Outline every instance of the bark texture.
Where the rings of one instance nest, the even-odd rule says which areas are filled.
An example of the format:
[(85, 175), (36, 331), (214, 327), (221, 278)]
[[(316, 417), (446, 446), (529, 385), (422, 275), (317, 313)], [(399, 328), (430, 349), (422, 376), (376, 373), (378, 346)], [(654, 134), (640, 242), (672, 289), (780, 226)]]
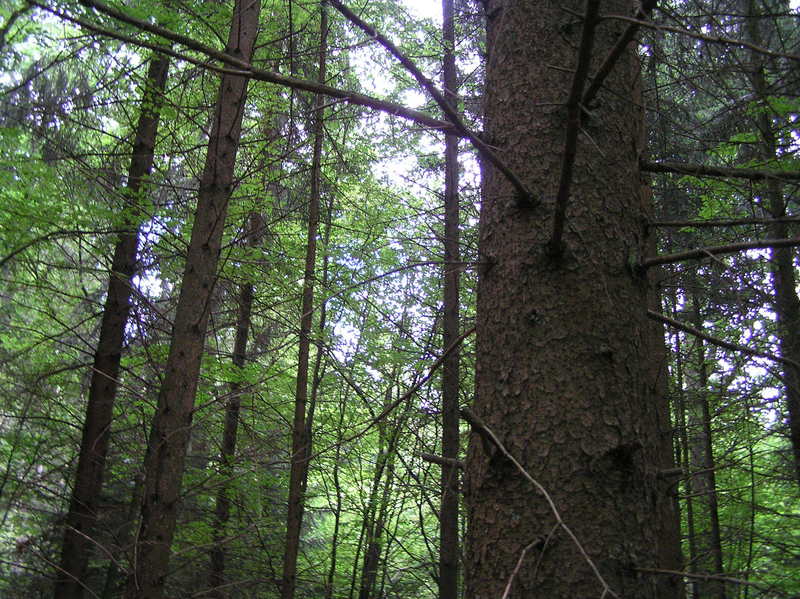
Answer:
[[(537, 208), (519, 207), (512, 186), (491, 165), (483, 164), (483, 198), (480, 229), (481, 272), (478, 295), (475, 411), (530, 473), (549, 491), (562, 517), (578, 538), (612, 592), (621, 597), (667, 597), (657, 579), (636, 569), (659, 567), (661, 503), (670, 499), (660, 492), (656, 474), (660, 464), (659, 405), (648, 354), (652, 330), (646, 320), (648, 285), (644, 275), (633, 266), (645, 250), (646, 197), (642, 194), (638, 163), (641, 150), (641, 108), (633, 101), (639, 68), (630, 48), (608, 78), (578, 140), (559, 256), (549, 252), (567, 116), (563, 106), (569, 92), (581, 33), (581, 2), (550, 3), (533, 0), (487, 0), (488, 52), (485, 110), (485, 138), (541, 199)], [(468, 451), (466, 500), (468, 508), (467, 598), (500, 598), (508, 586), (512, 598), (600, 597), (604, 586), (570, 538), (557, 529), (549, 504), (503, 456), (473, 433)], [(602, 20), (595, 31), (592, 73), (626, 26)], [(602, 13), (630, 14), (633, 3), (617, 0), (603, 3)]]
[[(189, 439), (200, 366), (227, 209), (234, 182), (234, 166), (240, 138), (242, 117), (246, 99), (248, 78), (226, 74), (221, 79), (206, 161), (201, 179), (195, 216), (177, 308), (165, 375), (159, 394), (157, 410), (153, 421), (145, 464), (145, 480), (141, 524), (138, 536), (133, 570), (129, 578), (126, 593), (128, 599), (158, 599), (163, 596), (180, 497), (181, 482)], [(227, 51), (239, 59), (250, 61), (258, 29), (260, 0), (236, 0)]]
[(95, 353), (77, 468), (64, 534), (61, 559), (56, 578), (54, 593), (55, 599), (80, 599), (84, 595), (88, 562), (93, 549), (97, 518), (97, 510), (102, 488), (114, 405), (117, 390), (125, 330), (130, 315), (132, 280), (136, 270), (142, 184), (151, 171), (159, 118), (159, 111), (167, 78), (169, 58), (158, 54), (150, 60), (134, 142), (125, 196), (130, 202), (124, 227), (126, 231), (120, 235), (115, 246), (98, 343)]

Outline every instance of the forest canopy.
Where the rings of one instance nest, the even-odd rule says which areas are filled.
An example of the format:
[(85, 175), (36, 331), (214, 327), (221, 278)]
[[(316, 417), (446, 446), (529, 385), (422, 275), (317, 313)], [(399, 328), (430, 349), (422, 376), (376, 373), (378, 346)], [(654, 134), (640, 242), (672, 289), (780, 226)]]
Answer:
[(800, 6), (790, 0), (569, 0), (443, 0), (430, 19), (405, 0), (62, 0), (0, 0), (0, 596), (62, 599), (191, 597), (479, 599), (536, 597), (771, 598), (800, 596), (800, 307), (797, 248), (800, 243)]

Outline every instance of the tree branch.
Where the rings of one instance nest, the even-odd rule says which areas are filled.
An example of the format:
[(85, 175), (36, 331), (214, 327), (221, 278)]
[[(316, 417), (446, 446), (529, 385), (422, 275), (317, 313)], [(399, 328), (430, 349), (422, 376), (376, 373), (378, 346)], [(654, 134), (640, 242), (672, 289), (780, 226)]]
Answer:
[[(584, 107), (588, 109), (607, 77), (611, 72), (619, 59), (635, 36), (641, 25), (638, 23), (631, 23), (621, 35), (592, 79), (589, 87), (584, 94), (581, 102)], [(646, 0), (636, 13), (635, 18), (640, 20), (644, 20), (656, 5), (656, 0)]]
[(433, 463), (453, 467), (464, 470), (465, 466), (463, 461), (461, 460), (449, 458), (427, 453), (421, 453), (420, 456), (423, 460)]
[(730, 168), (682, 163), (641, 161), (640, 166), (643, 171), (654, 173), (670, 173), (692, 175), (702, 177), (706, 176), (711, 177), (740, 178), (754, 180), (776, 179), (794, 181), (800, 181), (800, 170), (792, 172), (742, 168)]
[(335, 8), (345, 17), (368, 35), (380, 43), (387, 51), (399, 61), (403, 66), (431, 96), (447, 117), (461, 137), (468, 139), (484, 158), (491, 163), (511, 182), (518, 194), (518, 200), (530, 208), (538, 202), (517, 176), (476, 133), (472, 132), (465, 124), (458, 113), (437, 88), (433, 82), (424, 75), (414, 63), (407, 57), (387, 38), (379, 33), (338, 0), (329, 0), (330, 4)]
[(599, 0), (586, 0), (584, 21), (580, 47), (578, 53), (577, 63), (566, 105), (568, 113), (560, 178), (556, 201), (552, 235), (549, 245), (549, 250), (552, 255), (559, 256), (563, 253), (563, 244), (562, 240), (565, 221), (565, 215), (571, 187), (573, 169), (577, 151), (577, 140), (581, 125), (583, 108), (581, 101), (591, 62), (595, 30), (599, 8)]
[(767, 225), (775, 223), (791, 223), (800, 222), (800, 216), (789, 216), (791, 217), (771, 218), (728, 219), (706, 220), (702, 220), (698, 221), (694, 220), (656, 221), (648, 223), (648, 227), (670, 228), (675, 227), (695, 227), (699, 228), (710, 227), (724, 227), (754, 225)]
[(637, 568), (634, 569), (639, 572), (668, 575), (681, 578), (692, 578), (702, 580), (710, 580), (726, 582), (734, 584), (751, 586), (756, 588), (783, 596), (788, 596), (788, 594), (767, 585), (736, 578), (720, 575), (693, 573), (682, 571), (652, 568)]
[(253, 67), (251, 64), (189, 38), (153, 24), (129, 16), (96, 0), (81, 0), (82, 4), (117, 20), (184, 46), (238, 70), (232, 71), (222, 69), (155, 44), (133, 38), (93, 24), (81, 19), (35, 1), (30, 3), (59, 17), (99, 34), (150, 49), (158, 51), (217, 72), (228, 73), (247, 76), (252, 79), (319, 94), (343, 100), (351, 104), (370, 108), (409, 120), (427, 128), (431, 128), (462, 137), (462, 133), (456, 129), (452, 123), (434, 118), (422, 112), (394, 103), (382, 100), (360, 93), (343, 90), (315, 82), (282, 75), (274, 72)]
[(647, 314), (651, 319), (668, 325), (679, 330), (709, 342), (714, 345), (756, 357), (760, 357), (790, 365), (796, 368), (800, 369), (800, 364), (790, 359), (782, 357), (772, 353), (753, 349), (743, 345), (727, 341), (714, 337), (703, 332), (696, 328), (654, 311), (648, 309)]
[(703, 248), (676, 253), (663, 255), (644, 259), (641, 263), (641, 267), (646, 268), (659, 265), (718, 255), (735, 253), (751, 249), (763, 249), (768, 248), (791, 247), (800, 245), (800, 238), (791, 238), (789, 239), (769, 239), (738, 243), (721, 246), (715, 246)]
[(719, 36), (714, 36), (706, 35), (685, 29), (664, 25), (657, 24), (650, 21), (646, 21), (623, 15), (618, 15), (611, 14), (602, 16), (606, 19), (614, 19), (637, 24), (642, 27), (683, 35), (706, 42), (737, 46), (743, 48), (751, 50), (760, 54), (778, 58), (783, 58), (794, 61), (800, 62), (800, 55), (774, 51), (740, 40)]

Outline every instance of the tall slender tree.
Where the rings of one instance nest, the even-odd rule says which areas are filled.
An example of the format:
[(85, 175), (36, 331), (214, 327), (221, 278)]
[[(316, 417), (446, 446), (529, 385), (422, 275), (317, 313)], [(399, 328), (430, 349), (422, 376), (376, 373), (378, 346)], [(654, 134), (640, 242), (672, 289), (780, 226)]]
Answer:
[[(152, 425), (145, 463), (145, 477), (142, 515), (133, 564), (126, 591), (127, 599), (156, 599), (163, 596), (170, 555), (170, 548), (175, 529), (184, 464), (191, 430), (193, 411), (212, 293), (214, 288), (228, 204), (234, 185), (234, 170), (247, 94), (248, 77), (227, 73), (221, 77), (204, 170), (202, 174), (195, 213), (164, 377)], [(259, 27), (260, 0), (236, 0), (228, 40), (227, 53), (248, 63), (251, 59)]]
[[(440, 548), (439, 579), (439, 599), (456, 599), (458, 595), (459, 535), (459, 494), (458, 490), (459, 470), (455, 464), (459, 456), (459, 352), (457, 348), (448, 354), (442, 369), (442, 454), (445, 459), (441, 467)], [(459, 267), (456, 263), (460, 260), (459, 242), (458, 153), (458, 138), (454, 135), (445, 135), (444, 240), (444, 291), (443, 346), (446, 351), (455, 341), (459, 334)], [(458, 86), (455, 53), (455, 13), (453, 0), (442, 0), (443, 20), (443, 84), (445, 97), (453, 109), (457, 110)]]
[(88, 562), (93, 550), (98, 504), (101, 494), (124, 343), (125, 331), (130, 314), (133, 280), (137, 267), (139, 228), (148, 194), (147, 178), (152, 168), (160, 110), (167, 78), (169, 59), (163, 55), (154, 55), (150, 60), (141, 103), (140, 114), (134, 137), (133, 150), (126, 187), (122, 194), (127, 203), (123, 210), (123, 230), (115, 245), (98, 342), (95, 352), (79, 456), (69, 510), (66, 518), (60, 562), (56, 578), (54, 595), (55, 599), (80, 599), (84, 594)]
[[(790, 247), (770, 249), (773, 287), (773, 305), (777, 318), (779, 344), (781, 355), (795, 364), (783, 364), (783, 380), (785, 392), (788, 427), (796, 478), (800, 485), (800, 367), (795, 365), (800, 363), (800, 299), (797, 293), (797, 277), (795, 269), (795, 249)], [(754, 98), (758, 104), (755, 120), (759, 141), (756, 147), (759, 159), (768, 165), (781, 155), (779, 129), (786, 124), (783, 116), (775, 114), (770, 102), (770, 97), (781, 93), (769, 83), (767, 71), (780, 72), (781, 67), (759, 52), (752, 50), (746, 74), (749, 80)], [(780, 37), (777, 31), (764, 32), (774, 22), (764, 18), (764, 13), (769, 9), (789, 11), (788, 3), (783, 1), (766, 3), (747, 0), (745, 8), (746, 37), (757, 47), (770, 46)], [(790, 236), (790, 224), (782, 220), (787, 214), (788, 203), (784, 193), (784, 185), (779, 179), (770, 179), (762, 187), (765, 198), (765, 210), (773, 220), (769, 227), (769, 237), (775, 239), (784, 239)], [(784, 84), (778, 79), (779, 86)]]
[[(236, 370), (234, 374), (235, 380), (231, 382), (229, 389), (230, 396), (226, 404), (224, 424), (220, 455), (220, 469), (223, 479), (216, 497), (214, 521), (214, 541), (210, 553), (210, 572), (209, 577), (210, 595), (218, 599), (223, 599), (228, 595), (225, 589), (225, 549), (227, 525), (230, 518), (231, 500), (230, 483), (233, 477), (241, 404), (242, 386), (239, 378), (246, 362), (247, 347), (252, 321), (252, 309), (255, 289), (252, 281), (245, 281), (240, 286), (238, 300), (235, 336), (232, 357), (232, 363)], [(264, 220), (261, 214), (255, 211), (248, 214), (246, 226), (246, 242), (249, 247), (255, 247), (261, 238), (264, 230)]]
[[(321, 189), (321, 165), (324, 134), (324, 96), (317, 94), (314, 101), (313, 128), (313, 150), (308, 208), (307, 238), (300, 319), (300, 333), (293, 419), (292, 424), (291, 464), (289, 488), (286, 537), (284, 556), (281, 595), (282, 599), (293, 599), (296, 585), (297, 558), (299, 550), (310, 456), (310, 445), (311, 423), (307, 421), (309, 366), (314, 309), (314, 287), (316, 271), (317, 236), (320, 217)], [(327, 5), (323, 0), (320, 5), (320, 42), (318, 58), (318, 81), (322, 83), (326, 77), (328, 21)]]

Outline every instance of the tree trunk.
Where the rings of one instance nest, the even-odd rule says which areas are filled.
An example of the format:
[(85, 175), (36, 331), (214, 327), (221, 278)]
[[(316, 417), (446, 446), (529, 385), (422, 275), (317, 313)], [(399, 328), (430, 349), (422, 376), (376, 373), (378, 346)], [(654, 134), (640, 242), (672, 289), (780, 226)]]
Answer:
[[(667, 351), (663, 324), (651, 321), (650, 347), (646, 351), (646, 355), (650, 356), (651, 380), (652, 390), (658, 402), (659, 468), (664, 472), (674, 471), (676, 464), (680, 464), (680, 458), (676, 459), (675, 430), (672, 423), (670, 395), (668, 391), (669, 379)], [(675, 571), (682, 571), (684, 563), (681, 544), (681, 522), (677, 486), (680, 474), (662, 475), (658, 477), (661, 500), (659, 504), (661, 511), (657, 516), (661, 529), (658, 534), (661, 540), (659, 562), (662, 568)], [(652, 269), (649, 274), (652, 282), (649, 295), (649, 308), (661, 314), (663, 309), (662, 300), (662, 287), (665, 275), (661, 267)], [(659, 596), (676, 598), (685, 595), (682, 579), (675, 576), (665, 576), (657, 581), (660, 586)], [(649, 210), (652, 197), (652, 191), (648, 183), (642, 190), (649, 221), (653, 215)], [(650, 230), (647, 241), (649, 255), (655, 255), (657, 251), (657, 238)]]
[[(800, 363), (800, 299), (797, 294), (797, 284), (794, 266), (794, 248), (772, 248), (770, 264), (773, 284), (773, 305), (777, 318), (778, 340), (781, 356)], [(770, 90), (765, 71), (767, 58), (752, 50), (749, 78), (756, 99), (763, 104), (755, 120), (762, 141), (756, 148), (760, 158), (768, 163), (778, 157), (777, 143), (769, 102)], [(800, 484), (800, 373), (796, 367), (783, 363), (783, 378), (788, 416), (789, 432), (796, 478)], [(767, 211), (773, 219), (786, 217), (786, 202), (782, 185), (779, 180), (770, 179), (766, 184), (765, 194)], [(747, 36), (750, 42), (759, 46), (764, 43), (760, 25), (762, 13), (761, 3), (749, 0), (747, 14)], [(789, 225), (784, 222), (774, 222), (769, 225), (769, 236), (775, 240), (789, 237)]]
[[(295, 593), (297, 565), (304, 508), (304, 499), (310, 456), (310, 440), (308, 436), (312, 426), (306, 420), (306, 408), (308, 392), (309, 361), (313, 315), (314, 284), (316, 260), (316, 241), (320, 211), (320, 189), (322, 148), (324, 132), (324, 97), (319, 95), (315, 96), (313, 133), (314, 141), (308, 215), (307, 239), (301, 315), (294, 413), (292, 428), (292, 446), (286, 535), (281, 592), (281, 599), (292, 599)], [(326, 79), (327, 39), (327, 5), (323, 1), (320, 6), (321, 18), (318, 80), (323, 83)]]
[[(237, 379), (230, 384), (230, 396), (225, 409), (225, 418), (220, 459), (220, 469), (223, 480), (217, 495), (215, 508), (214, 539), (210, 554), (210, 570), (209, 581), (212, 597), (223, 599), (228, 595), (225, 589), (225, 542), (227, 524), (230, 517), (230, 494), (229, 484), (232, 479), (237, 439), (241, 401), (241, 383)], [(248, 339), (250, 328), (254, 289), (253, 283), (247, 281), (241, 285), (238, 303), (237, 321), (232, 360), (237, 376), (245, 366)], [(248, 217), (247, 245), (254, 248), (257, 244), (264, 226), (264, 221), (260, 214), (253, 212)]]
[(93, 538), (97, 522), (97, 509), (102, 487), (125, 333), (131, 306), (132, 281), (136, 270), (139, 222), (142, 217), (142, 185), (152, 168), (160, 109), (167, 78), (169, 59), (162, 55), (154, 55), (150, 61), (135, 137), (125, 196), (130, 202), (124, 225), (126, 231), (119, 236), (115, 248), (97, 348), (95, 353), (76, 475), (64, 532), (61, 559), (55, 583), (54, 595), (55, 599), (78, 599), (83, 597), (89, 558), (94, 548)]
[[(656, 473), (660, 465), (659, 403), (650, 373), (647, 279), (634, 265), (647, 249), (643, 227), (646, 217), (639, 176), (641, 113), (632, 100), (639, 68), (631, 50), (620, 59), (582, 128), (591, 136), (579, 136), (561, 243), (554, 199), (560, 182), (562, 155), (572, 154), (565, 140), (565, 104), (576, 65), (573, 55), (581, 40), (582, 26), (573, 14), (583, 12), (582, 2), (549, 3), (532, 0), (489, 0), (485, 3), (488, 21), (484, 137), (541, 201), (533, 207), (521, 202), (510, 183), (489, 162), (482, 164), (483, 184), (479, 250), (483, 264), (478, 292), (475, 412), (520, 463), (548, 491), (560, 515), (579, 541), (585, 555), (555, 520), (547, 500), (490, 441), (472, 434), (467, 463), (467, 597), (474, 598), (502, 597), (508, 585), (511, 597), (600, 597), (606, 589), (622, 597), (659, 597), (665, 594), (655, 577), (636, 569), (659, 567), (661, 502), (670, 500), (661, 493)], [(594, 69), (607, 54), (626, 25), (603, 20), (595, 34)], [(618, 0), (603, 3), (603, 13), (630, 14), (633, 3)]]
[[(689, 430), (688, 437), (691, 466), (691, 475), (689, 487), (693, 503), (694, 555), (693, 571), (722, 576), (724, 572), (717, 493), (710, 410), (708, 400), (709, 385), (704, 344), (702, 339), (693, 339), (696, 360), (695, 367), (691, 369), (693, 376), (689, 383)], [(725, 599), (725, 584), (718, 580), (697, 580), (693, 582), (694, 597), (718, 599)], [(694, 321), (697, 328), (702, 328), (702, 318), (698, 298), (693, 296)]]
[[(158, 398), (157, 410), (153, 421), (145, 464), (145, 485), (142, 509), (142, 519), (137, 541), (134, 569), (129, 578), (126, 596), (130, 599), (158, 599), (163, 596), (180, 495), (180, 491), (209, 313), (209, 305), (214, 285), (228, 203), (234, 184), (234, 168), (247, 92), (248, 78), (236, 75), (226, 74), (222, 76), (205, 166), (201, 180), (195, 216), (177, 308), (165, 375)], [(250, 61), (258, 29), (260, 0), (236, 0), (227, 51), (240, 59)]]
[[(459, 261), (458, 148), (458, 137), (450, 135), (445, 135), (445, 175), (444, 204), (445, 213), (444, 236), (444, 290), (443, 349), (449, 348), (459, 335), (459, 270), (455, 263)], [(458, 521), (459, 497), (458, 493), (459, 471), (454, 465), (446, 463), (441, 466), (440, 546), (439, 567), (439, 599), (456, 599), (458, 595), (459, 530)], [(455, 461), (459, 456), (459, 353), (456, 349), (448, 355), (442, 367), (442, 456)], [(443, 0), (443, 39), (444, 43), (443, 76), (446, 97), (454, 109), (457, 109), (457, 82), (455, 58), (455, 32), (453, 0)]]

